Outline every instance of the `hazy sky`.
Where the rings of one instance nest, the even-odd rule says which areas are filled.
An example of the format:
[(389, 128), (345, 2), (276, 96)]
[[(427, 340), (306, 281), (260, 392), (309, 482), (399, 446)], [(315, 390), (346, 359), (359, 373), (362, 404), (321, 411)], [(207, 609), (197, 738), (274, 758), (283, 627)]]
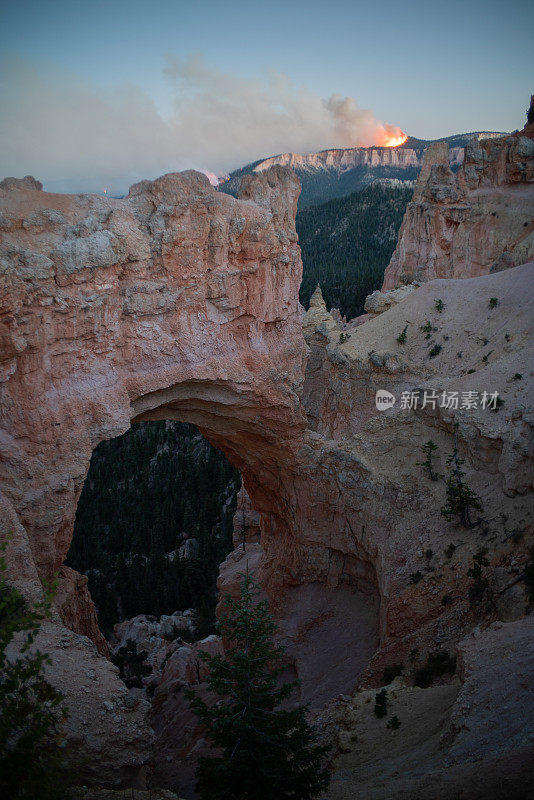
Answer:
[(424, 139), (473, 130), (512, 130), (523, 126), (530, 93), (534, 91), (533, 2), (520, 1), (470, 0), (381, 2), (292, 0), (258, 3), (253, 0), (84, 0), (0, 0), (0, 175), (33, 173), (51, 188), (80, 190), (121, 189), (136, 179), (190, 166), (220, 173), (275, 152), (375, 143), (387, 123)]

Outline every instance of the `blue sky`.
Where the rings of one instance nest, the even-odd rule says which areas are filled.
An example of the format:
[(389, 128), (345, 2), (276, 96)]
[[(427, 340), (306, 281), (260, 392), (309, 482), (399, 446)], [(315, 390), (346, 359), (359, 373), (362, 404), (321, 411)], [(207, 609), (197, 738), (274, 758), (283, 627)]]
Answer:
[[(512, 130), (522, 126), (530, 92), (534, 91), (533, 2), (345, 2), (344, 0), (257, 3), (228, 0), (3, 1), (0, 8), (0, 50), (3, 57), (0, 97), (6, 116), (0, 124), (1, 170), (20, 169), (26, 162), (46, 177), (72, 177), (75, 152), (63, 163), (52, 145), (61, 139), (63, 120), (71, 135), (80, 137), (80, 169), (75, 181), (99, 159), (95, 142), (102, 135), (102, 145), (123, 159), (117, 170), (134, 174), (120, 151), (120, 143), (139, 119), (139, 127), (128, 157), (135, 160), (136, 148), (160, 147), (163, 168), (168, 160), (172, 169), (188, 165), (224, 171), (254, 157), (254, 140), (264, 149), (256, 153), (256, 158), (299, 146), (338, 146), (347, 142), (341, 140), (337, 118), (329, 129), (326, 119), (317, 120), (316, 100), (335, 96), (354, 98), (359, 109), (370, 109), (374, 119), (427, 139), (470, 130)], [(249, 127), (242, 108), (235, 118), (241, 121), (238, 136), (231, 130), (227, 139), (219, 134), (231, 124), (228, 121), (234, 103), (239, 102), (240, 81), (248, 82), (243, 93), (260, 101), (250, 104), (250, 135), (248, 141), (244, 129)], [(192, 107), (201, 94), (204, 102), (194, 106), (197, 116), (206, 119), (213, 138), (221, 138), (219, 151), (203, 131), (202, 142), (193, 148), (179, 118), (186, 108), (191, 126), (200, 125)], [(102, 130), (91, 130), (92, 152), (85, 157), (86, 148), (76, 116), (80, 110), (86, 130), (92, 96)], [(33, 140), (27, 130), (33, 106), (37, 128), (49, 130), (49, 145)], [(122, 133), (117, 119), (108, 124), (108, 116), (129, 103), (128, 131)], [(174, 116), (174, 127), (164, 131), (156, 126), (152, 134), (148, 118), (153, 114), (165, 120)], [(172, 79), (164, 72), (170, 58), (181, 65)], [(49, 120), (46, 118), (45, 97), (56, 87)], [(139, 158), (139, 169), (157, 169), (159, 165)], [(186, 58), (198, 53), (193, 79)], [(304, 109), (299, 97), (306, 96), (315, 110)], [(288, 147), (283, 147), (282, 129), (288, 125)], [(61, 106), (62, 86), (66, 82), (68, 100)], [(272, 148), (269, 148), (269, 118), (273, 126)], [(79, 83), (80, 109), (77, 106), (75, 86)], [(214, 107), (224, 105), (219, 120)], [(177, 140), (175, 160), (171, 138)]]

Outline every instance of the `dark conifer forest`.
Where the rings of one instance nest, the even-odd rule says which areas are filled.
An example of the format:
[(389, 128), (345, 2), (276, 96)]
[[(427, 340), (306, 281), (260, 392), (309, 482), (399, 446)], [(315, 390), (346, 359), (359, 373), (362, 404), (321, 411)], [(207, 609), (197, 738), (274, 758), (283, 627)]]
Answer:
[(136, 424), (123, 436), (101, 443), (93, 453), (90, 468), (78, 506), (73, 539), (66, 564), (88, 575), (90, 592), (97, 607), (100, 627), (108, 634), (115, 622), (143, 613), (157, 616), (192, 607), (199, 610), (199, 634), (206, 635), (211, 629), (216, 598), (216, 581), (219, 565), (231, 549), (232, 522), (240, 480), (239, 472), (231, 466), (222, 453), (211, 446), (194, 426), (177, 422), (163, 421)]
[(297, 214), (297, 228), (303, 263), (303, 278), (300, 291), (300, 301), (306, 308), (318, 282), (321, 286), (327, 308), (337, 307), (349, 320), (362, 314), (366, 296), (381, 286), (385, 269), (395, 248), (398, 233), (406, 207), (413, 193), (413, 187), (375, 183), (358, 192), (304, 209)]

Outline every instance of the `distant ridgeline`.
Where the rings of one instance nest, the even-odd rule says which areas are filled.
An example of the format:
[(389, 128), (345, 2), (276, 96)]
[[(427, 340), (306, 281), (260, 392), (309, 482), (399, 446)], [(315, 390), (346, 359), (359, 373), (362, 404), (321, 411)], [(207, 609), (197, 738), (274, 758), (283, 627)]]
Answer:
[(424, 151), (432, 141), (446, 141), (451, 149), (451, 168), (457, 169), (463, 158), (463, 149), (469, 140), (475, 136), (482, 138), (503, 135), (498, 133), (474, 132), (456, 135), (437, 140), (424, 140), (409, 136), (405, 144), (395, 147), (341, 148), (321, 151), (304, 155), (293, 153), (286, 153), (256, 161), (232, 172), (228, 180), (220, 184), (219, 189), (233, 195), (237, 194), (243, 176), (255, 172), (261, 172), (276, 164), (286, 165), (294, 169), (301, 182), (302, 190), (299, 200), (299, 210), (338, 197), (345, 196), (365, 187), (377, 179), (384, 178), (411, 181), (416, 178), (422, 163)]
[(90, 592), (97, 608), (100, 627), (107, 635), (116, 622), (142, 613), (157, 615), (193, 607), (200, 611), (200, 634), (210, 632), (216, 599), (216, 581), (219, 565), (232, 548), (232, 523), (240, 481), (239, 472), (231, 466), (222, 453), (211, 446), (193, 425), (164, 421), (135, 424), (124, 436), (101, 443), (93, 453), (90, 468), (78, 505), (73, 539), (67, 560), (68, 565), (88, 575)]
[[(303, 261), (303, 277), (300, 299), (306, 308), (317, 282), (321, 285), (327, 308), (336, 307), (349, 319), (362, 313), (366, 295), (381, 286), (383, 275), (393, 251), (406, 206), (411, 198), (413, 183), (420, 170), (425, 150), (432, 141), (409, 137), (404, 144), (396, 147), (378, 147), (333, 149), (305, 155), (286, 153), (257, 161), (231, 173), (228, 180), (219, 185), (219, 190), (236, 196), (243, 176), (255, 172), (261, 172), (276, 164), (290, 166), (299, 177), (302, 187), (298, 208), (297, 225)], [(464, 145), (473, 137), (486, 138), (503, 135), (498, 133), (474, 132), (439, 139), (449, 144), (451, 169), (456, 170), (462, 162)]]

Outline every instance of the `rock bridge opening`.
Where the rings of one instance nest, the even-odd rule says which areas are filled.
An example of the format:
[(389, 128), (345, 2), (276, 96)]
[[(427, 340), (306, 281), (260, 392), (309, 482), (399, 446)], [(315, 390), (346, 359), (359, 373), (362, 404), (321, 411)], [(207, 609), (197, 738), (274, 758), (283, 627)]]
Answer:
[[(90, 593), (98, 612), (99, 627), (109, 642), (115, 625), (140, 615), (148, 615), (153, 619), (175, 614), (177, 628), (184, 625), (178, 610), (188, 610), (187, 630), (177, 631), (188, 639), (201, 639), (214, 632), (217, 578), (219, 566), (232, 548), (233, 521), (241, 478), (220, 451), (213, 448), (194, 426), (168, 420), (134, 424), (131, 429), (118, 438), (102, 442), (94, 451), (89, 471), (78, 503), (72, 541), (62, 575), (68, 574), (68, 567), (88, 576)], [(64, 603), (61, 611), (67, 625), (72, 604)]]
[[(12, 188), (4, 237), (6, 257), (2, 301), (6, 308), (2, 339), (0, 468), (2, 516), (0, 523), (13, 539), (9, 557), (26, 592), (40, 592), (39, 576), (48, 578), (61, 568), (70, 545), (76, 509), (93, 452), (100, 442), (122, 435), (132, 423), (173, 419), (193, 424), (238, 469), (261, 524), (261, 541), (247, 545), (247, 558), (253, 558), (298, 674), (307, 674), (308, 687), (329, 685), (328, 693), (350, 689), (364, 665), (358, 658), (364, 642), (371, 652), (378, 639), (378, 582), (364, 542), (355, 547), (346, 531), (347, 503), (358, 509), (358, 501), (343, 495), (336, 479), (340, 469), (306, 427), (303, 393), (306, 352), (298, 296), (302, 267), (294, 223), (299, 186), (294, 174), (280, 167), (244, 178), (239, 199), (215, 191), (203, 175), (187, 172), (137, 184), (125, 199), (47, 194), (25, 182)], [(222, 591), (231, 590), (242, 567), (238, 548), (225, 562), (220, 579)], [(315, 659), (314, 632), (332, 623), (331, 651), (325, 660)], [(92, 698), (72, 688), (71, 709), (77, 726)], [(68, 632), (54, 619), (51, 628), (58, 664), (63, 656), (61, 642)], [(84, 664), (93, 658), (83, 643), (72, 637), (68, 640)], [(68, 580), (62, 580), (59, 592), (70, 597)], [(88, 590), (78, 587), (82, 613)], [(336, 670), (342, 653), (347, 670)], [(350, 641), (340, 634), (355, 631)]]

